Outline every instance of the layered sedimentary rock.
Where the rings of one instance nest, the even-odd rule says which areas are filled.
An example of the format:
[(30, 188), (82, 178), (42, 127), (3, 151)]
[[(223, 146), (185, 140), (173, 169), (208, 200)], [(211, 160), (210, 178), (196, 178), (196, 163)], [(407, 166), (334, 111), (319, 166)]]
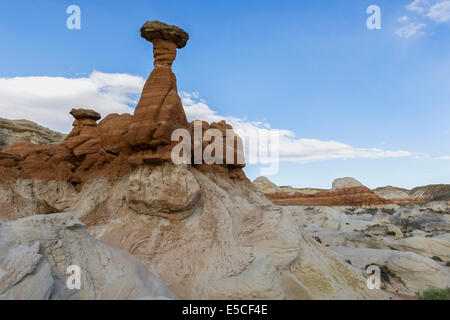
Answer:
[[(8, 223), (0, 224), (0, 300), (5, 299), (23, 300), (62, 299), (166, 299), (175, 298), (174, 294), (164, 285), (155, 273), (147, 269), (145, 265), (126, 251), (111, 247), (95, 239), (88, 234), (83, 224), (67, 212), (44, 216), (35, 216)], [(68, 268), (75, 265), (79, 268), (81, 279), (79, 291), (67, 288)]]
[(353, 188), (364, 187), (360, 182), (353, 178), (349, 177), (344, 177), (346, 178), (338, 178), (333, 181), (332, 186), (332, 190), (345, 189)]
[(297, 188), (277, 186), (265, 177), (259, 177), (253, 181), (258, 189), (266, 195), (270, 200), (279, 205), (302, 205), (349, 206), (395, 204), (404, 205), (425, 203), (435, 201), (445, 201), (450, 200), (450, 185), (432, 185), (417, 187), (411, 190), (390, 186), (382, 187), (371, 190), (367, 188), (353, 178), (343, 178), (337, 179), (333, 182), (332, 189), (328, 190), (307, 188)]
[(181, 128), (188, 129), (188, 123), (177, 89), (176, 77), (171, 69), (177, 53), (177, 48), (184, 47), (188, 39), (188, 34), (176, 26), (168, 26), (157, 21), (152, 21), (145, 23), (141, 30), (141, 36), (153, 43), (154, 61), (154, 69), (145, 83), (141, 97), (129, 125), (128, 134), (129, 144), (137, 154), (132, 157), (132, 161), (137, 164), (156, 162), (163, 160), (170, 160), (173, 142), (170, 137), (174, 131)]
[(379, 196), (386, 199), (407, 199), (414, 198), (409, 195), (409, 190), (401, 188), (397, 188), (392, 186), (385, 186), (387, 187), (382, 187), (374, 189), (373, 191)]
[[(142, 29), (142, 35), (154, 43), (155, 68), (144, 88), (141, 99), (134, 115), (109, 115), (97, 124), (101, 116), (91, 110), (77, 109), (71, 112), (75, 119), (74, 128), (64, 143), (49, 148), (30, 144), (16, 145), (6, 149), (2, 158), (10, 167), (2, 167), (0, 186), (0, 221), (9, 221), (32, 215), (46, 203), (42, 212), (47, 213), (55, 209), (71, 213), (87, 226), (90, 233), (107, 244), (126, 250), (142, 261), (149, 269), (154, 270), (176, 296), (186, 299), (352, 299), (389, 298), (387, 293), (369, 291), (360, 272), (303, 233), (291, 216), (269, 202), (245, 177), (242, 171), (243, 164), (239, 138), (234, 136), (227, 140), (231, 126), (225, 123), (187, 122), (177, 93), (175, 77), (170, 68), (178, 48), (188, 39), (176, 29), (157, 23), (149, 23)], [(170, 135), (173, 129), (184, 129), (192, 135), (188, 143), (194, 149), (191, 156), (195, 160), (196, 151), (209, 153), (208, 159), (230, 154), (234, 161), (209, 165), (204, 159), (195, 165), (174, 164), (167, 160), (173, 146)], [(125, 292), (113, 290), (126, 285), (120, 280), (110, 288), (105, 288), (106, 279), (87, 279), (88, 283), (96, 281), (81, 298), (101, 297), (124, 298), (136, 298), (143, 294), (124, 296)], [(53, 274), (63, 277), (58, 271), (50, 272), (43, 272), (45, 279), (40, 278), (25, 287), (34, 288), (37, 282), (42, 282), (41, 298), (55, 296), (52, 289)], [(83, 243), (82, 248), (92, 247), (101, 254), (121, 260), (122, 255), (88, 239), (87, 243), (78, 238), (69, 244)], [(62, 227), (50, 220), (48, 224), (56, 227), (56, 234), (62, 233), (62, 242), (66, 233), (72, 236), (81, 226), (64, 222)], [(76, 248), (69, 247), (69, 252), (49, 252), (49, 256), (56, 256), (65, 263), (56, 267), (63, 268), (71, 255), (78, 257)], [(195, 134), (196, 129), (202, 134), (211, 133), (211, 139), (200, 141)], [(88, 266), (97, 260), (93, 252), (93, 261), (84, 256), (80, 263)], [(54, 237), (41, 238), (44, 247), (53, 243)], [(133, 286), (143, 283), (132, 278), (128, 285)], [(217, 149), (210, 149), (218, 140), (224, 140)], [(39, 219), (50, 219), (55, 215), (40, 215)], [(36, 223), (32, 223), (35, 232), (41, 232)], [(25, 233), (31, 241), (36, 233)], [(6, 291), (9, 296), (14, 287), (7, 286)], [(103, 272), (117, 274), (114, 270), (107, 269)], [(89, 275), (97, 269), (90, 268)]]
[(364, 186), (359, 182), (352, 178), (340, 178), (333, 181), (331, 190), (308, 192), (302, 192), (302, 189), (293, 190), (278, 188), (273, 188), (265, 192), (266, 197), (276, 204), (285, 206), (296, 205), (325, 206), (365, 206), (391, 204), (413, 204), (423, 202), (423, 198), (417, 198), (406, 196), (403, 198), (384, 198), (380, 196), (372, 190)]
[[(237, 161), (240, 156), (239, 139), (235, 137), (222, 143), (213, 153), (210, 148), (232, 128), (225, 123), (187, 122), (176, 91), (176, 81), (171, 68), (177, 49), (185, 46), (188, 37), (181, 29), (150, 21), (142, 29), (142, 36), (154, 43), (155, 69), (145, 86), (135, 115), (108, 115), (100, 122), (100, 115), (93, 110), (75, 109), (71, 112), (75, 119), (73, 130), (63, 143), (55, 146), (37, 146), (29, 143), (12, 146), (0, 153), (0, 222), (11, 221), (0, 225), (0, 270), (5, 270), (0, 282), (0, 298), (94, 298), (127, 299), (161, 296), (171, 298), (175, 296), (185, 299), (385, 299), (393, 297), (384, 291), (368, 290), (361, 266), (347, 262), (347, 253), (336, 253), (311, 235), (302, 224), (303, 220), (323, 218), (320, 214), (306, 214), (298, 208), (279, 207), (270, 202), (243, 174), (241, 161), (221, 164), (208, 164), (203, 160), (193, 165), (175, 164), (167, 160), (173, 147), (169, 134), (172, 129), (183, 129), (192, 134), (198, 129), (203, 133), (215, 128), (215, 139), (200, 141), (193, 134), (188, 143), (194, 150), (210, 151), (209, 158), (215, 158), (219, 149)], [(359, 218), (343, 219), (343, 212), (332, 212), (320, 221), (320, 227), (341, 232), (367, 233), (374, 237), (389, 236), (395, 241), (412, 232), (409, 228), (417, 223), (426, 233), (446, 228), (446, 219), (436, 219), (437, 213), (423, 221), (417, 217), (404, 221), (405, 215), (393, 216), (393, 220), (365, 221)], [(64, 288), (64, 271), (75, 260), (86, 273), (82, 281), (84, 289), (72, 296)], [(356, 198), (344, 190), (355, 188), (361, 191), (360, 202), (364, 202), (364, 195), (374, 196), (361, 185), (335, 190), (335, 202)], [(417, 243), (405, 241), (396, 245), (421, 250)], [(446, 248), (445, 239), (432, 239), (445, 243), (433, 252), (439, 254)], [(428, 278), (420, 282), (420, 287), (436, 284)], [(67, 213), (50, 214), (52, 211), (71, 212)], [(447, 275), (438, 267), (436, 272)], [(36, 213), (44, 215), (28, 217)]]
[(0, 150), (17, 143), (22, 143), (26, 142), (41, 145), (49, 145), (61, 143), (65, 139), (66, 135), (56, 132), (38, 125), (36, 123), (26, 120), (11, 120), (0, 118)]
[[(187, 145), (197, 146), (194, 135), (194, 123), (188, 123), (177, 89), (176, 78), (171, 69), (172, 64), (176, 57), (177, 49), (185, 46), (189, 38), (188, 34), (179, 28), (156, 21), (151, 21), (144, 24), (141, 30), (141, 36), (153, 43), (154, 61), (154, 68), (144, 86), (141, 97), (133, 115), (125, 114), (110, 114), (98, 123), (102, 116), (93, 110), (85, 109), (74, 109), (70, 112), (75, 119), (73, 123), (74, 128), (62, 143), (54, 146), (41, 146), (30, 143), (16, 144), (4, 149), (0, 154), (0, 179), (4, 180), (21, 178), (26, 179), (37, 179), (45, 181), (60, 180), (70, 182), (79, 189), (86, 181), (106, 176), (114, 178), (120, 177), (131, 172), (137, 167), (144, 164), (171, 162), (173, 149), (181, 140), (172, 141), (172, 134), (178, 129), (184, 129), (189, 135)], [(225, 162), (203, 167), (204, 161), (202, 156), (199, 162), (194, 161), (194, 151), (189, 162), (208, 172), (215, 172), (238, 179), (245, 179), (242, 169), (246, 162)], [(231, 126), (223, 122), (203, 125), (209, 129), (215, 128), (224, 136), (227, 129), (232, 130)], [(200, 154), (214, 141), (206, 141), (200, 144)], [(243, 153), (242, 146), (236, 143), (237, 148), (234, 152), (234, 158)], [(224, 141), (222, 148), (226, 151), (230, 146)], [(235, 142), (240, 138), (235, 137)]]
[(427, 201), (445, 201), (450, 200), (450, 184), (440, 184), (438, 185), (431, 185), (419, 187), (413, 189), (409, 192), (410, 196), (414, 198), (418, 198), (422, 197)]
[(267, 178), (267, 177), (262, 176), (257, 178), (253, 181), (258, 190), (265, 194), (280, 192), (286, 193), (287, 192), (296, 192), (304, 194), (314, 194), (321, 191), (327, 191), (323, 189), (311, 188), (294, 188), (290, 186), (278, 186)]
[(282, 192), (265, 194), (273, 203), (280, 205), (299, 205), (322, 206), (355, 206), (376, 205), (387, 204), (389, 201), (378, 196), (371, 190), (365, 187), (353, 187), (349, 188), (345, 188), (327, 191), (318, 192), (313, 194), (286, 193)]
[(449, 286), (450, 240), (450, 203), (442, 201), (415, 205), (384, 205), (374, 208), (355, 207), (297, 206), (283, 207), (283, 211), (290, 213), (297, 223), (304, 226), (304, 231), (324, 246), (344, 257), (347, 262), (365, 272), (367, 266), (375, 264), (381, 268), (382, 276), (382, 288), (413, 298), (417, 292), (433, 288), (445, 288)]
[(366, 287), (364, 278), (361, 273), (325, 247), (304, 233), (291, 214), (272, 204), (246, 180), (238, 180), (212, 173), (204, 173), (194, 167), (167, 163), (142, 166), (137, 170), (114, 181), (102, 178), (88, 181), (79, 192), (75, 192), (73, 186), (66, 182), (54, 185), (33, 182), (28, 186), (17, 180), (5, 190), (0, 190), (0, 209), (2, 202), (11, 202), (12, 206), (1, 210), (0, 219), (13, 220), (34, 208), (35, 198), (43, 198), (52, 193), (54, 198), (48, 200), (50, 205), (70, 212), (86, 225), (90, 233), (98, 239), (112, 246), (124, 249), (145, 263), (149, 269), (154, 270), (176, 296), (185, 299), (380, 299), (390, 297), (386, 293), (370, 291)]

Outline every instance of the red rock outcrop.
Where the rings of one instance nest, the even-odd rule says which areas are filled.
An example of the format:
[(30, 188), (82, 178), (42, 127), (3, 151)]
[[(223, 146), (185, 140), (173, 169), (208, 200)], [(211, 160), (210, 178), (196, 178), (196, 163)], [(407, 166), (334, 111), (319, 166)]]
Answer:
[(290, 193), (272, 193), (266, 194), (266, 197), (274, 203), (278, 205), (291, 205), (314, 206), (353, 206), (376, 205), (389, 204), (388, 200), (382, 198), (378, 196), (371, 190), (365, 187), (352, 187), (350, 188), (345, 188), (327, 191), (323, 191), (312, 194)]
[(387, 199), (378, 195), (372, 190), (364, 186), (357, 181), (351, 178), (336, 179), (333, 183), (333, 189), (329, 190), (312, 193), (292, 192), (266, 192), (265, 196), (275, 204), (283, 206), (349, 206), (353, 207), (392, 204), (415, 204), (423, 202), (423, 198), (399, 198)]
[[(189, 38), (188, 34), (176, 26), (169, 26), (156, 20), (145, 23), (141, 30), (141, 36), (153, 43), (154, 61), (154, 68), (144, 86), (141, 97), (133, 115), (127, 114), (110, 114), (100, 122), (101, 115), (94, 110), (82, 109), (74, 109), (70, 112), (75, 119), (72, 130), (63, 143), (50, 146), (41, 146), (30, 143), (20, 143), (4, 149), (0, 154), (0, 180), (23, 178), (32, 178), (46, 181), (53, 180), (66, 180), (79, 187), (88, 180), (103, 176), (120, 176), (130, 173), (136, 166), (148, 163), (159, 163), (171, 161), (172, 148), (180, 142), (172, 140), (172, 133), (177, 129), (186, 129), (191, 135), (191, 146), (195, 145), (193, 123), (188, 123), (177, 89), (176, 78), (171, 69), (172, 64), (176, 57), (177, 49), (185, 46)], [(191, 162), (204, 172), (216, 172), (233, 178), (246, 179), (242, 169), (246, 165), (242, 162), (207, 165), (203, 160), (199, 163)], [(227, 130), (232, 130), (231, 126), (223, 121), (219, 123), (204, 124), (204, 129), (216, 128), (224, 137)], [(234, 160), (244, 152), (239, 142), (239, 137), (235, 136), (234, 143), (239, 150), (234, 150)], [(215, 140), (202, 143), (202, 153), (205, 148)], [(228, 147), (224, 138), (223, 147), (225, 156)]]
[(141, 164), (145, 162), (158, 162), (162, 160), (170, 161), (172, 146), (178, 142), (171, 141), (172, 132), (180, 128), (188, 129), (188, 122), (177, 89), (176, 77), (171, 68), (177, 53), (177, 48), (184, 47), (189, 37), (183, 30), (174, 26), (168, 26), (157, 21), (151, 21), (145, 23), (141, 30), (141, 36), (153, 43), (154, 61), (154, 69), (145, 83), (140, 100), (136, 108), (128, 129), (128, 136), (130, 147), (138, 152), (129, 159), (135, 164)]

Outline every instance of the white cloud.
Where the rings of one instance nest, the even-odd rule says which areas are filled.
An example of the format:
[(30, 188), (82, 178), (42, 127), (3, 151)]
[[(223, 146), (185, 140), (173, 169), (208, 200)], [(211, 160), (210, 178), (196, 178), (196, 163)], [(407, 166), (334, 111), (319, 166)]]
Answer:
[(312, 139), (298, 138), (291, 130), (283, 130), (271, 129), (269, 124), (261, 122), (253, 122), (234, 117), (228, 117), (219, 115), (206, 104), (206, 102), (200, 99), (196, 99), (189, 93), (182, 92), (181, 95), (183, 104), (189, 121), (198, 120), (203, 120), (209, 122), (225, 120), (232, 125), (237, 134), (243, 137), (249, 137), (255, 135), (264, 137), (268, 137), (271, 132), (276, 132), (279, 137), (279, 151), (280, 161), (303, 163), (326, 160), (343, 159), (368, 158), (390, 158), (407, 157), (412, 156), (412, 153), (405, 151), (389, 151), (376, 148), (358, 148), (339, 142), (331, 140), (327, 141)]
[(104, 116), (110, 113), (130, 113), (134, 110), (128, 105), (135, 104), (144, 84), (144, 78), (125, 74), (113, 74), (94, 71), (86, 78), (44, 77), (46, 76), (32, 77), (0, 78), (0, 117), (12, 119), (29, 119), (49, 128), (63, 132), (70, 132), (73, 119), (69, 114), (70, 109), (80, 107), (97, 110)]
[(450, 156), (441, 156), (439, 157), (434, 158), (437, 160), (450, 160)]
[(426, 11), (429, 4), (427, 0), (414, 0), (414, 1), (406, 6), (406, 7), (408, 10), (417, 12), (422, 13)]
[(397, 20), (400, 23), (404, 25), (396, 30), (396, 34), (401, 37), (408, 38), (416, 38), (427, 34), (423, 31), (427, 26), (426, 22), (430, 20), (436, 23), (445, 23), (450, 21), (450, 0), (415, 0), (406, 6), (406, 9), (415, 13), (415, 18), (412, 19), (407, 16), (403, 16)]
[[(32, 77), (0, 78), (0, 117), (11, 119), (28, 119), (55, 130), (66, 132), (71, 131), (73, 118), (69, 114), (70, 109), (74, 107), (90, 108), (98, 111), (104, 116), (110, 113), (133, 113), (133, 108), (136, 104), (145, 81), (142, 77), (125, 74), (112, 74), (95, 71), (88, 77), (80, 78), (46, 77)], [(313, 161), (339, 159), (403, 157), (412, 156), (409, 151), (389, 151), (376, 148), (357, 148), (341, 142), (299, 138), (290, 130), (283, 130), (271, 129), (270, 124), (260, 121), (250, 121), (240, 118), (220, 115), (208, 106), (204, 100), (200, 99), (198, 93), (187, 93), (182, 92), (181, 97), (189, 121), (196, 120), (204, 120), (210, 122), (225, 120), (232, 125), (237, 133), (242, 136), (278, 134), (279, 138), (279, 153), (281, 161), (305, 163)]]
[(409, 23), (401, 27), (396, 30), (396, 34), (401, 37), (406, 38), (416, 38), (425, 35), (425, 31), (421, 31), (426, 27), (426, 24), (422, 23)]
[(428, 17), (433, 20), (437, 22), (443, 23), (448, 22), (450, 21), (450, 1), (446, 0), (433, 5), (429, 10), (427, 16)]

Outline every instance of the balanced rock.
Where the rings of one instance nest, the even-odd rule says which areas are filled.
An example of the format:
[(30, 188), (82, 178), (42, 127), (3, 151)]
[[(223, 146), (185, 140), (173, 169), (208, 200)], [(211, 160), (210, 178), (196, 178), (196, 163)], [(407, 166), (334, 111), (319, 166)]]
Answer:
[(64, 144), (67, 148), (73, 151), (74, 155), (78, 158), (84, 157), (89, 154), (94, 154), (98, 152), (101, 147), (101, 143), (96, 128), (98, 119), (100, 119), (100, 114), (93, 110), (79, 109), (73, 109), (70, 113), (76, 119), (73, 124), (74, 128), (69, 135)]
[(92, 119), (97, 121), (97, 120), (101, 119), (101, 115), (97, 112), (93, 110), (87, 109), (79, 108), (77, 109), (72, 109), (70, 112), (71, 115), (76, 119)]
[[(62, 143), (50, 146), (42, 146), (31, 143), (22, 143), (11, 145), (0, 153), (0, 180), (29, 179), (37, 179), (43, 181), (68, 181), (78, 190), (88, 181), (101, 177), (116, 178), (129, 174), (138, 166), (172, 162), (172, 150), (181, 141), (172, 141), (172, 134), (178, 129), (185, 129), (188, 133), (192, 133), (194, 123), (188, 123), (177, 89), (176, 77), (170, 68), (176, 57), (177, 49), (185, 46), (190, 36), (178, 27), (167, 25), (157, 21), (150, 21), (145, 24), (141, 31), (142, 36), (153, 43), (154, 61), (154, 68), (144, 86), (141, 97), (133, 115), (127, 114), (110, 114), (98, 123), (101, 118), (100, 114), (94, 110), (79, 108), (71, 110), (70, 114), (75, 118), (72, 131)], [(222, 146), (225, 154), (232, 149), (235, 162), (223, 164), (208, 164), (203, 158), (201, 163), (190, 162), (205, 172), (217, 172), (231, 178), (242, 180), (247, 178), (241, 168), (245, 166), (243, 159), (243, 148), (240, 139), (236, 134), (231, 145), (225, 138)], [(224, 121), (216, 123), (206, 124), (205, 128), (218, 130), (223, 138), (233, 128)], [(202, 144), (202, 151), (212, 143)], [(188, 144), (196, 144), (192, 137)]]
[(74, 127), (81, 126), (95, 126), (97, 125), (97, 121), (101, 119), (101, 115), (97, 112), (96, 111), (87, 109), (80, 108), (78, 109), (72, 109), (70, 113), (76, 120), (73, 124)]
[(171, 69), (172, 64), (176, 57), (176, 47), (183, 48), (188, 38), (187, 34), (179, 28), (166, 25), (156, 21), (150, 21), (143, 26), (141, 33), (146, 39), (153, 42), (154, 62), (155, 69), (151, 73), (144, 86), (141, 97), (133, 115), (128, 131), (129, 144), (136, 152), (143, 151), (130, 159), (135, 164), (140, 164), (144, 162), (153, 162), (163, 160), (170, 160), (171, 151), (174, 144), (171, 140), (172, 133), (178, 128), (188, 128), (188, 122), (177, 89), (176, 78)]
[(176, 26), (166, 24), (159, 21), (147, 21), (141, 29), (141, 36), (147, 40), (151, 42), (157, 39), (166, 40), (174, 42), (179, 49), (183, 48), (186, 44), (189, 39), (189, 35), (185, 31), (180, 28)]

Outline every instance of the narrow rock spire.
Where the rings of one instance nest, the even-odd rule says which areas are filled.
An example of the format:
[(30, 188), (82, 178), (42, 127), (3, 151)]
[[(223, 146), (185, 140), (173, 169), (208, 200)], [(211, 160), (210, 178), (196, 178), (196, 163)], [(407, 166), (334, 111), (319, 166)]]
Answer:
[(188, 128), (188, 124), (181, 100), (178, 94), (175, 74), (171, 70), (172, 64), (176, 57), (177, 49), (185, 46), (189, 38), (186, 32), (175, 26), (170, 26), (158, 21), (147, 21), (141, 29), (141, 36), (147, 40), (153, 42), (154, 60), (154, 69), (145, 83), (140, 100), (136, 108), (130, 124), (128, 132), (129, 144), (137, 154), (130, 159), (135, 163), (152, 162), (157, 159), (164, 160), (170, 160), (171, 133), (178, 128)]

